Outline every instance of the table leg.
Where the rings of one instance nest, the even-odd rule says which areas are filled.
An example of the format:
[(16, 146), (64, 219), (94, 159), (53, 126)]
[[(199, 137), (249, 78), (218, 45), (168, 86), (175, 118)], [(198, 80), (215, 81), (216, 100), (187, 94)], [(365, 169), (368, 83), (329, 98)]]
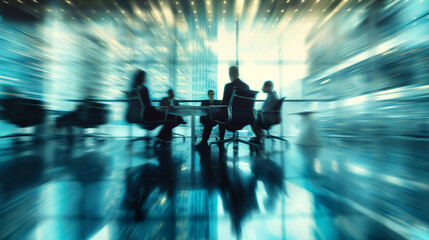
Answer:
[(302, 114), (301, 116), (302, 118), (301, 122), (302, 121), (299, 134), (297, 138), (296, 143), (302, 145), (317, 146), (321, 146), (318, 136), (317, 136), (315, 127), (312, 118), (311, 114)]
[(192, 109), (191, 127), (191, 149), (194, 145), (195, 133), (195, 109)]
[[(195, 169), (195, 154), (196, 154), (194, 145), (195, 133), (195, 109), (192, 109), (191, 124), (191, 137), (190, 141), (191, 145), (191, 152), (190, 150), (191, 156), (191, 174), (194, 175)], [(194, 179), (193, 177), (192, 179)]]

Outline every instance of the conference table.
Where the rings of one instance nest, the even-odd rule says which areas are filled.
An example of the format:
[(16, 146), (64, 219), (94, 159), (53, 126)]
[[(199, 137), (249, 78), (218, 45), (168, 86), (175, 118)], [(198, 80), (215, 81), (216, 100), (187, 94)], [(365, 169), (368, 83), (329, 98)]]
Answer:
[[(195, 135), (196, 124), (196, 120), (195, 120), (197, 116), (206, 116), (209, 112), (209, 108), (224, 108), (227, 106), (223, 105), (202, 106), (184, 105), (178, 106), (169, 106), (168, 113), (183, 116), (191, 116), (191, 149), (194, 145)], [(85, 102), (89, 101), (100, 102), (128, 102), (133, 99), (69, 99), (66, 101), (79, 102)], [(179, 102), (201, 102), (201, 100), (182, 100)], [(151, 100), (154, 102), (160, 102), (160, 100)], [(155, 106), (155, 108), (161, 108), (161, 106)]]
[[(312, 115), (318, 111), (301, 111), (303, 112), (290, 113), (287, 115), (300, 115), (302, 120), (301, 122), (301, 126), (299, 135), (298, 135), (296, 143), (302, 145), (311, 145), (318, 146), (320, 145), (320, 141), (317, 135), (312, 118)], [(206, 116), (209, 112), (209, 108), (213, 108), (218, 107), (225, 108), (225, 105), (204, 106), (186, 105), (182, 105), (178, 106), (170, 106), (168, 112), (172, 114), (183, 116), (191, 116), (191, 139), (190, 143), (192, 149), (194, 145), (195, 136), (196, 122), (195, 118), (198, 116)], [(128, 102), (133, 99), (125, 98), (123, 99), (79, 99), (81, 100), (71, 99), (66, 101), (79, 102), (93, 101), (98, 102)], [(289, 99), (284, 102), (327, 102), (334, 101), (331, 99), (315, 100), (305, 99)], [(177, 100), (183, 104), (190, 103), (200, 103), (202, 100)], [(160, 100), (152, 100), (152, 102), (160, 102)], [(256, 102), (263, 102), (263, 100), (256, 100)]]

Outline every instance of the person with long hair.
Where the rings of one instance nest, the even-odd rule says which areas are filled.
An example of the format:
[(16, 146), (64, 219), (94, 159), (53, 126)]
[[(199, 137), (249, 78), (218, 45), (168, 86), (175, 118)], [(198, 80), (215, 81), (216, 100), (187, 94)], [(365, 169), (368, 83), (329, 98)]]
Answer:
[[(131, 98), (140, 97), (136, 100), (131, 100), (130, 105), (132, 109), (134, 105), (135, 106), (140, 106), (144, 107), (142, 117), (140, 111), (129, 111), (127, 114), (127, 121), (132, 122), (138, 123), (139, 119), (143, 123), (153, 122), (153, 125), (156, 126), (158, 121), (166, 120), (166, 123), (158, 123), (163, 126), (158, 135), (158, 139), (162, 141), (172, 141), (172, 129), (178, 125), (187, 123), (181, 117), (176, 115), (170, 114), (164, 115), (167, 114), (163, 111), (158, 110), (153, 106), (151, 102), (148, 88), (145, 86), (146, 80), (146, 75), (145, 71), (138, 69), (133, 79), (132, 86), (132, 90), (129, 97)], [(133, 109), (139, 109), (141, 108), (135, 107)]]

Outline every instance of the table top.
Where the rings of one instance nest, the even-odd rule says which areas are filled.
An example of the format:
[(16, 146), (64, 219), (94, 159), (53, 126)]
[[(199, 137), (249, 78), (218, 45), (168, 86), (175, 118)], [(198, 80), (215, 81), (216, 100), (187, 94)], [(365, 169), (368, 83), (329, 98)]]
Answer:
[(287, 115), (300, 115), (305, 116), (310, 115), (314, 113), (318, 113), (320, 111), (301, 111), (303, 112), (290, 113)]
[(223, 105), (207, 106), (194, 106), (188, 105), (190, 106), (182, 105), (180, 106), (170, 106), (169, 109), (169, 113), (171, 113), (181, 115), (192, 115), (194, 114), (199, 116), (203, 116), (208, 114), (209, 110), (209, 108), (218, 107), (227, 107)]

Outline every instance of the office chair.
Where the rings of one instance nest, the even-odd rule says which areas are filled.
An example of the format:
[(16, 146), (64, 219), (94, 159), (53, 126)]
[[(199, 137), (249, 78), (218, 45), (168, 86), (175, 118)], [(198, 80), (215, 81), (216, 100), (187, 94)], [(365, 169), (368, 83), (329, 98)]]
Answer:
[[(142, 128), (149, 131), (153, 130), (159, 126), (167, 123), (172, 121), (167, 119), (168, 113), (168, 106), (164, 106), (160, 108), (164, 114), (164, 119), (156, 121), (150, 120), (152, 121), (144, 120), (146, 119), (144, 115), (145, 113), (145, 107), (141, 99), (140, 92), (135, 90), (137, 97), (131, 98), (128, 102), (128, 107), (126, 115), (126, 121), (131, 124), (138, 124)], [(128, 143), (130, 146), (133, 142), (140, 141), (144, 141), (157, 140), (157, 137), (147, 136), (132, 138), (132, 129), (130, 125), (130, 139)], [(184, 135), (183, 138), (185, 141)]]
[(253, 124), (255, 120), (255, 115), (254, 108), (257, 92), (258, 91), (254, 91), (245, 89), (235, 88), (232, 95), (230, 102), (227, 108), (228, 116), (227, 120), (223, 122), (213, 118), (213, 111), (214, 107), (209, 108), (210, 118), (211, 120), (219, 123), (220, 124), (224, 124), (227, 130), (232, 132), (233, 134), (232, 138), (230, 138), (223, 140), (211, 142), (210, 147), (212, 144), (225, 143), (233, 143), (234, 157), (238, 157), (238, 142), (243, 143), (257, 148), (261, 147), (257, 144), (243, 140), (238, 137), (237, 131), (243, 129), (245, 126)]
[[(72, 124), (76, 126), (85, 129), (92, 128), (96, 128), (107, 123), (108, 119), (109, 110), (107, 109), (107, 105), (97, 102), (89, 100), (90, 101), (86, 102), (81, 111), (77, 113), (77, 121)], [(107, 137), (109, 134), (99, 133), (89, 133), (82, 136), (84, 138), (88, 137), (93, 138), (97, 140), (101, 140)]]
[(287, 142), (289, 141), (285, 139), (277, 136), (275, 136), (270, 134), (269, 131), (270, 130), (272, 126), (280, 124), (282, 121), (281, 110), (283, 102), (285, 98), (284, 97), (276, 101), (275, 105), (273, 110), (265, 111), (261, 111), (261, 112), (260, 116), (259, 114), (258, 117), (262, 118), (257, 120), (257, 124), (263, 129), (267, 131), (267, 133), (264, 138), (264, 140), (266, 139), (270, 139), (274, 140), (275, 139)]
[[(220, 139), (219, 138), (218, 134), (217, 134), (213, 132), (212, 133), (211, 131), (210, 136), (214, 136), (216, 141)], [(195, 139), (192, 141), (196, 142), (198, 137), (202, 137), (203, 136), (202, 132), (201, 134), (197, 134), (195, 135)], [(200, 119), (201, 125), (202, 123)]]
[[(33, 127), (37, 125), (41, 124), (45, 121), (46, 112), (43, 106), (43, 102), (39, 100), (24, 98), (12, 98), (2, 100), (2, 105), (4, 109), (4, 116), (7, 121), (21, 128)], [(30, 134), (17, 133), (12, 135), (1, 136), (0, 138), (9, 138), (25, 136), (35, 136), (34, 132)]]

